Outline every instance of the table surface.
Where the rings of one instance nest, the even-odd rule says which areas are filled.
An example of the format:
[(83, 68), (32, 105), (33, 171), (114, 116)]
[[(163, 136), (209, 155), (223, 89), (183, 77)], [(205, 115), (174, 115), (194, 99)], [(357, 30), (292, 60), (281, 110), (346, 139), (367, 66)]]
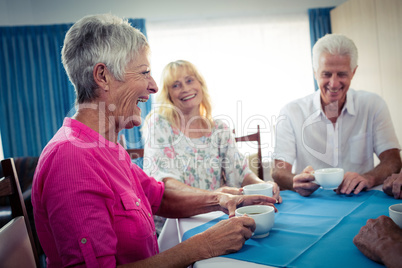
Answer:
[[(198, 215), (190, 218), (174, 219), (168, 219), (166, 222), (159, 239), (160, 251), (166, 250), (181, 242), (183, 237), (187, 231), (198, 229), (203, 227), (207, 223), (224, 215), (222, 212), (212, 212), (210, 213)], [(201, 268), (214, 267), (229, 267), (233, 268), (240, 267), (278, 267), (276, 266), (268, 266), (246, 261), (239, 259), (224, 257), (216, 257), (206, 260), (200, 261), (194, 264), (193, 267)], [(309, 255), (314, 256), (314, 253), (308, 253), (300, 258), (301, 260), (299, 263), (293, 264), (293, 267), (303, 267), (301, 266), (297, 266), (305, 262)], [(391, 203), (399, 203), (401, 200), (395, 200), (390, 197)], [(283, 206), (283, 210), (287, 210), (287, 206)], [(374, 189), (381, 189), (381, 187), (379, 186)], [(373, 215), (377, 217), (378, 212)], [(375, 262), (373, 268), (377, 265)], [(385, 211), (383, 208), (381, 212)], [(359, 251), (357, 254), (361, 254)], [(284, 202), (286, 202), (285, 198)]]

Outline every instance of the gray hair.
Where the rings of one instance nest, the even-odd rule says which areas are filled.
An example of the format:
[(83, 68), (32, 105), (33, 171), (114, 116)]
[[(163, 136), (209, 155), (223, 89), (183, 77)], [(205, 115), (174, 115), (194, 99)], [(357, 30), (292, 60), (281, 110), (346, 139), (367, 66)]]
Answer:
[(130, 61), (135, 59), (144, 48), (147, 53), (150, 48), (145, 36), (138, 30), (134, 28), (125, 20), (109, 14), (86, 16), (75, 23), (66, 34), (62, 51), (62, 61), (68, 75), (75, 88), (77, 96), (76, 100), (76, 104), (90, 102), (98, 97), (97, 85), (93, 77), (93, 68), (98, 63), (104, 63), (112, 75), (119, 81), (123, 81), (125, 68)]
[(350, 57), (350, 65), (352, 72), (357, 66), (358, 56), (358, 52), (357, 48), (352, 40), (347, 37), (343, 35), (337, 34), (327, 34), (318, 40), (315, 44), (313, 48), (313, 65), (314, 71), (317, 71), (319, 67), (319, 58), (322, 53), (328, 53), (332, 55), (345, 55)]

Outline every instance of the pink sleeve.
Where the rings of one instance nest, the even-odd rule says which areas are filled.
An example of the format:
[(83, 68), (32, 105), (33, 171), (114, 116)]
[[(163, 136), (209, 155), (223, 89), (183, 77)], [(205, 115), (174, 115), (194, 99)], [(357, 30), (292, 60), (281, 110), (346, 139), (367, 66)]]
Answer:
[(59, 147), (57, 152), (53, 152), (53, 157), (48, 157), (40, 171), (39, 177), (43, 177), (41, 201), (48, 214), (50, 230), (54, 239), (57, 250), (61, 258), (63, 266), (67, 266), (85, 262), (87, 266), (116, 267), (115, 257), (117, 240), (116, 235), (112, 227), (112, 222), (110, 214), (114, 201), (114, 195), (106, 175), (102, 168), (88, 150), (83, 150), (69, 143)]
[(145, 194), (147, 197), (151, 206), (153, 214), (155, 214), (157, 210), (158, 210), (161, 203), (164, 191), (164, 186), (163, 182), (157, 181), (152, 177), (150, 177), (141, 169), (136, 165), (132, 163), (132, 168), (133, 172), (137, 175), (140, 181)]

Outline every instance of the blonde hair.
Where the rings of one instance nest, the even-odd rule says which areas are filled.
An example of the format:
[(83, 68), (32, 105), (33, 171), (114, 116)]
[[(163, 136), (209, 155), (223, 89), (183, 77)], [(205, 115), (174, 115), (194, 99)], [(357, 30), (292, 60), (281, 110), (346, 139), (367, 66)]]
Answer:
[(200, 83), (203, 94), (203, 98), (201, 103), (199, 109), (200, 116), (208, 120), (213, 125), (213, 121), (211, 113), (212, 107), (210, 97), (207, 86), (205, 80), (202, 75), (198, 72), (197, 68), (191, 63), (187, 61), (183, 60), (177, 60), (166, 65), (162, 73), (161, 84), (161, 88), (160, 93), (157, 98), (158, 104), (155, 112), (161, 115), (167, 119), (171, 124), (177, 126), (178, 123), (180, 123), (181, 115), (179, 111), (175, 107), (170, 97), (169, 93), (169, 89), (177, 79), (179, 74), (182, 70), (186, 70), (189, 74), (194, 76)]

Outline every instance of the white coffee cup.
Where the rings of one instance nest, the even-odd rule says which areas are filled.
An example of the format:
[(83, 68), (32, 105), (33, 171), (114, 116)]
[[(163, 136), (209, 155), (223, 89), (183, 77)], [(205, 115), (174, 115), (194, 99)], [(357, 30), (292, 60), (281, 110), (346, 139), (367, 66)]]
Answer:
[(335, 189), (340, 185), (343, 180), (344, 174), (344, 170), (341, 168), (326, 168), (322, 169), (314, 170), (313, 174), (316, 180), (312, 182), (319, 184), (323, 189)]
[(390, 206), (389, 209), (389, 215), (392, 220), (401, 228), (402, 228), (402, 203), (398, 203), (400, 204), (395, 204)]
[(275, 212), (273, 206), (259, 205), (253, 205), (241, 207), (235, 210), (235, 216), (242, 216), (245, 214), (250, 217), (254, 219), (256, 226), (256, 228), (253, 234), (252, 238), (262, 238), (268, 236), (270, 231), (274, 224)]
[(273, 184), (269, 183), (259, 183), (257, 184), (253, 184), (247, 185), (243, 187), (243, 193), (246, 195), (262, 195), (272, 197), (273, 195)]

